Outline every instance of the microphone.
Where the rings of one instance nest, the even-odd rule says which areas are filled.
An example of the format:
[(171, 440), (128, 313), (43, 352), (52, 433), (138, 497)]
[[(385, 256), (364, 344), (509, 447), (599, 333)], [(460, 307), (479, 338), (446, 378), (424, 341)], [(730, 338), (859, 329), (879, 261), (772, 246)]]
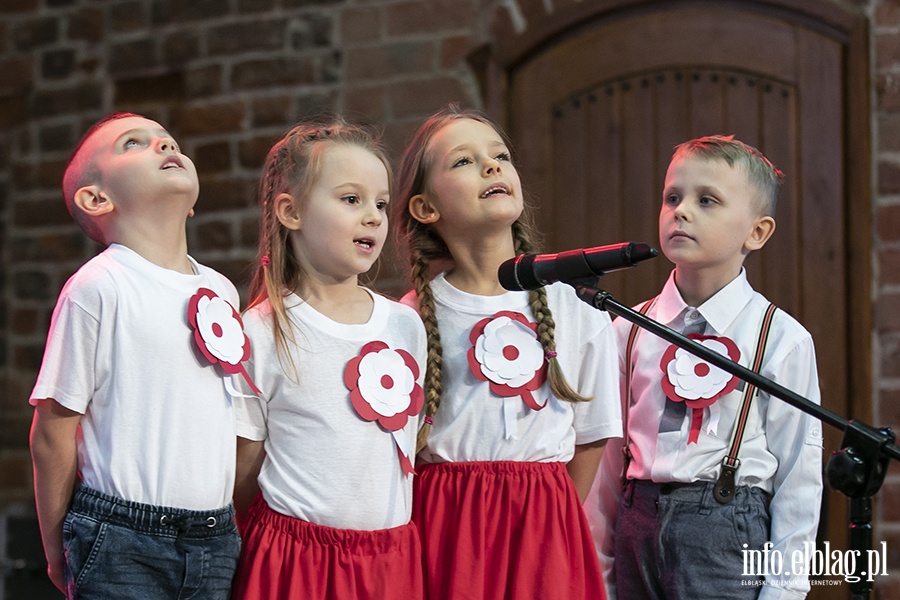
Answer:
[(623, 242), (609, 245), (583, 249), (576, 249), (554, 254), (523, 254), (502, 263), (498, 270), (499, 282), (503, 288), (513, 291), (532, 290), (557, 281), (569, 283), (573, 281), (599, 277), (606, 273), (636, 266), (637, 262), (657, 256), (658, 251), (645, 243)]

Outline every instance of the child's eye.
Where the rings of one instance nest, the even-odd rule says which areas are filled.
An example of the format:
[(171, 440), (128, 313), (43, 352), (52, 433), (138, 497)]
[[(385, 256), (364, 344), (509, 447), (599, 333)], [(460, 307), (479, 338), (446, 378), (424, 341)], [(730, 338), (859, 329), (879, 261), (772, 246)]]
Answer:
[(343, 197), (342, 196), (341, 200), (349, 204), (358, 204), (359, 202), (359, 197), (355, 195), (347, 195)]
[(511, 157), (509, 153), (507, 152), (502, 152), (495, 157), (496, 160), (500, 161), (504, 161), (511, 162)]
[(463, 157), (454, 162), (452, 166), (455, 167), (471, 164), (472, 161), (467, 157)]
[(134, 138), (127, 138), (123, 144), (123, 148), (127, 149), (133, 147), (139, 146), (141, 142), (138, 139)]
[(664, 202), (667, 204), (676, 204), (680, 201), (680, 197), (674, 194), (672, 194), (665, 197)]
[(379, 211), (383, 211), (387, 210), (388, 205), (388, 201), (384, 200), (379, 200), (376, 202), (376, 206)]
[(715, 199), (708, 196), (702, 196), (699, 200), (699, 204), (703, 206), (707, 206), (715, 203)]

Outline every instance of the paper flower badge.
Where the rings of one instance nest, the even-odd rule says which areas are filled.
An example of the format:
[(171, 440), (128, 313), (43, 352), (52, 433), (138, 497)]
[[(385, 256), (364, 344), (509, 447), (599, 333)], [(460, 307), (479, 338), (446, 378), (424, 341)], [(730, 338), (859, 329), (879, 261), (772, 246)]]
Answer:
[(523, 314), (510, 311), (501, 311), (491, 317), (480, 320), (471, 330), (469, 338), (472, 345), (467, 354), (469, 368), (478, 379), (489, 382), (491, 391), (502, 397), (520, 396), (527, 406), (536, 411), (541, 410), (547, 403), (539, 404), (532, 393), (542, 387), (546, 379), (546, 367), (543, 349), (536, 333), (537, 325), (530, 322)]
[[(660, 363), (663, 374), (661, 385), (666, 396), (674, 402), (684, 402), (688, 408), (692, 409), (690, 433), (688, 443), (697, 443), (702, 426), (703, 409), (711, 406), (721, 397), (733, 391), (739, 383), (738, 378), (673, 344), (664, 353)], [(736, 362), (740, 360), (740, 350), (730, 338), (692, 334), (688, 337)]]
[(422, 387), (416, 382), (420, 368), (410, 353), (402, 349), (393, 350), (383, 341), (373, 341), (364, 345), (359, 354), (348, 362), (344, 371), (344, 383), (350, 391), (351, 404), (360, 417), (367, 421), (375, 421), (394, 438), (404, 475), (414, 474), (412, 459), (414, 453), (414, 440), (400, 434), (410, 418), (417, 416), (424, 406), (424, 395)]
[(213, 364), (219, 364), (227, 374), (241, 374), (256, 394), (261, 393), (249, 377), (243, 364), (250, 356), (251, 348), (250, 342), (243, 329), (243, 324), (239, 314), (229, 302), (220, 297), (212, 290), (205, 288), (199, 288), (189, 301), (188, 310), (188, 320), (194, 330), (194, 339), (202, 354)]

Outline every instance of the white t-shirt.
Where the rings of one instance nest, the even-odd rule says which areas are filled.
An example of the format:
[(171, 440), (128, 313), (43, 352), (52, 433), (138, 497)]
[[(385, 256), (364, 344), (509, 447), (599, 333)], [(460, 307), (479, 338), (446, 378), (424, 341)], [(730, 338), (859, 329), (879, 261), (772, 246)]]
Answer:
[(124, 246), (115, 243), (81, 267), (64, 286), (54, 310), (41, 369), (30, 399), (31, 405), (47, 397), (83, 415), (77, 439), (78, 463), (83, 483), (102, 492), (130, 501), (195, 510), (208, 510), (223, 507), (231, 501), (235, 468), (235, 430), (232, 404), (218, 366), (214, 366), (197, 350), (187, 312), (190, 298), (201, 287), (210, 289), (237, 308), (239, 300), (235, 287), (224, 276), (190, 259), (197, 274), (184, 274), (155, 265)]
[[(770, 537), (775, 549), (787, 557), (815, 539), (822, 491), (821, 468), (822, 430), (819, 421), (784, 402), (761, 392), (753, 401), (740, 450), (736, 484), (758, 487), (773, 495), (770, 505), (771, 519)], [(743, 394), (742, 387), (718, 399), (712, 408), (704, 408), (698, 442), (688, 444), (693, 411), (689, 409), (674, 423), (661, 386), (661, 360), (670, 343), (643, 330), (637, 336), (633, 351), (632, 406), (628, 420), (632, 457), (627, 478), (669, 482), (716, 481), (729, 446)], [(740, 364), (751, 369), (762, 318), (770, 302), (750, 287), (745, 271), (698, 308), (687, 306), (674, 283), (674, 271), (647, 316), (679, 332), (701, 318), (707, 322), (705, 335), (724, 336), (734, 341), (741, 352)], [(815, 403), (820, 402), (814, 347), (810, 334), (786, 312), (777, 310), (774, 317), (760, 374)], [(607, 446), (595, 483), (584, 505), (594, 534), (608, 586), (613, 581), (611, 576), (614, 529), (606, 524), (614, 522), (621, 491), (619, 483), (622, 464), (621, 439)], [(791, 577), (791, 585), (765, 585), (759, 598), (793, 597), (810, 589), (805, 576)], [(621, 318), (613, 323), (620, 343), (620, 366), (624, 381), (624, 356), (631, 323)], [(617, 485), (603, 485), (612, 479)]]
[[(345, 379), (345, 367), (370, 342), (381, 341), (394, 350), (407, 350), (415, 360), (418, 370), (417, 385), (421, 386), (424, 374), (425, 332), (418, 315), (407, 307), (375, 294), (372, 314), (365, 324), (342, 324), (323, 315), (293, 293), (285, 299), (296, 345), (289, 345), (298, 376), (291, 375), (287, 363), (276, 354), (270, 304), (266, 301), (245, 312), (244, 323), (255, 350), (248, 369), (263, 398), (247, 398), (236, 401), (240, 437), (265, 442), (266, 455), (258, 480), (264, 499), (274, 511), (309, 522), (342, 529), (375, 530), (405, 525), (411, 517), (412, 476), (403, 475), (394, 436), (375, 421), (365, 421), (354, 409)], [(415, 441), (420, 417), (412, 416), (398, 433), (414, 461)]]
[[(494, 461), (567, 462), (574, 456), (574, 446), (621, 435), (622, 427), (615, 340), (609, 316), (579, 301), (573, 288), (561, 283), (547, 286), (548, 303), (556, 323), (555, 338), (559, 362), (571, 388), (594, 399), (584, 403), (563, 402), (551, 394), (547, 382), (532, 394), (539, 403), (548, 402), (540, 411), (529, 408), (520, 396), (501, 397), (492, 391), (489, 383), (477, 378), (470, 368), (467, 354), (472, 345), (470, 334), (476, 324), (500, 311), (515, 311), (534, 323), (527, 292), (508, 292), (494, 297), (470, 294), (453, 287), (441, 273), (431, 282), (440, 334), (443, 361), (442, 396), (426, 446), (419, 455), (426, 462)], [(411, 306), (418, 306), (414, 292), (410, 292), (401, 300)]]

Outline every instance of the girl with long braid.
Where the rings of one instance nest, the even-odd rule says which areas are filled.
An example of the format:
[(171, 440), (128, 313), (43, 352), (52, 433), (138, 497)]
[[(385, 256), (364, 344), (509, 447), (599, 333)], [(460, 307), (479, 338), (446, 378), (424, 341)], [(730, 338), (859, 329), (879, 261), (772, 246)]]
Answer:
[(426, 416), (420, 434), (413, 517), (422, 537), (427, 597), (431, 600), (515, 599), (594, 600), (605, 598), (600, 569), (581, 503), (590, 488), (606, 438), (621, 436), (617, 354), (609, 316), (584, 305), (567, 285), (556, 284), (530, 292), (505, 292), (498, 282), (498, 265), (518, 254), (533, 251), (520, 181), (510, 157), (509, 145), (497, 126), (481, 115), (452, 106), (428, 119), (415, 133), (401, 160), (397, 175), (396, 224), (410, 256), (414, 288), (401, 300), (418, 310), (427, 330), (428, 352), (425, 386)]
[(391, 183), (388, 161), (367, 130), (338, 121), (326, 124), (303, 124), (292, 129), (269, 151), (259, 189), (262, 209), (259, 261), (243, 323), (255, 349), (247, 371), (262, 394), (237, 400), (238, 466), (235, 500), (244, 539), (234, 594), (238, 599), (373, 600), (409, 600), (423, 597), (420, 541), (410, 520), (415, 439), (423, 403), (422, 384), (425, 356), (425, 332), (416, 311), (361, 287), (357, 279), (375, 263), (386, 240)]

